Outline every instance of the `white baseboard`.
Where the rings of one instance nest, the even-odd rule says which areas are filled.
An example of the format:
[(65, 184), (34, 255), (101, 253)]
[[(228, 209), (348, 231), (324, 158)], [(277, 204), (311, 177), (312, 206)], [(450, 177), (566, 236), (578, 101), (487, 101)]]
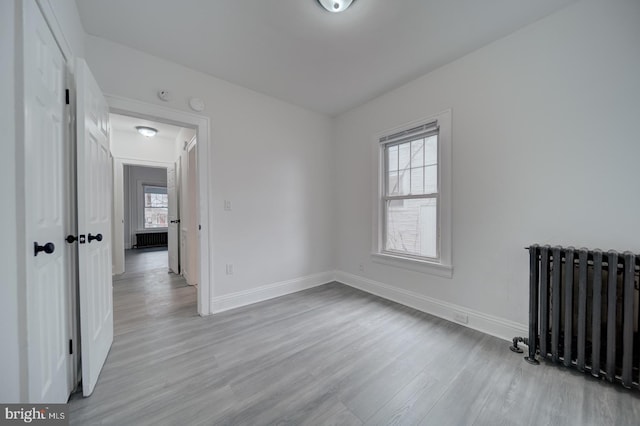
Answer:
[[(341, 283), (404, 305), (435, 316), (458, 323), (462, 325), (493, 336), (509, 341), (516, 336), (527, 336), (529, 331), (526, 325), (477, 311), (447, 302), (435, 299), (410, 291), (392, 286), (363, 277), (340, 271), (335, 271), (335, 280)], [(456, 317), (467, 317), (468, 323), (460, 322)]]
[(211, 298), (211, 310), (213, 314), (259, 302), (293, 293), (329, 283), (334, 280), (334, 272), (330, 271), (293, 279), (266, 285), (248, 290)]

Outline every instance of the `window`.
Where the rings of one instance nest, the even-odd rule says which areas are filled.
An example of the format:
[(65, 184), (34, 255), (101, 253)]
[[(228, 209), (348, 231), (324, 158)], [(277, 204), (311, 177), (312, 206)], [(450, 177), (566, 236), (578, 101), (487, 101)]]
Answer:
[(166, 187), (143, 185), (144, 203), (144, 229), (163, 228), (167, 228), (168, 224), (168, 197)]
[(451, 276), (450, 205), (451, 170), (450, 111), (434, 117), (391, 130), (377, 138), (379, 153), (379, 184), (376, 209), (378, 233), (374, 246), (374, 260), (428, 272), (435, 270), (440, 275)]
[(438, 181), (437, 177), (438, 159), (438, 125), (434, 123), (411, 131), (411, 135), (400, 136), (399, 140), (393, 140), (393, 135), (389, 138), (393, 141), (385, 143), (384, 150), (385, 173), (386, 183), (383, 197), (384, 223), (384, 251), (431, 259), (438, 259), (438, 217), (437, 213), (438, 197)]

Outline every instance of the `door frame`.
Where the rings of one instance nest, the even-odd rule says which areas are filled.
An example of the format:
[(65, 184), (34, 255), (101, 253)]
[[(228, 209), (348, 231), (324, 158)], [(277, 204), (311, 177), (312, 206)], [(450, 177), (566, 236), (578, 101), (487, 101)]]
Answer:
[(210, 141), (210, 121), (209, 117), (194, 114), (161, 106), (110, 94), (104, 94), (112, 113), (119, 114), (183, 127), (195, 129), (198, 143), (197, 160), (197, 172), (199, 208), (197, 213), (198, 221), (200, 226), (198, 255), (200, 278), (197, 288), (197, 311), (199, 315), (206, 316), (211, 314), (211, 303), (210, 298), (213, 293), (214, 284), (213, 255), (213, 247), (210, 247), (210, 243), (213, 239), (213, 224), (211, 200), (211, 186), (209, 182), (209, 168), (213, 151)]

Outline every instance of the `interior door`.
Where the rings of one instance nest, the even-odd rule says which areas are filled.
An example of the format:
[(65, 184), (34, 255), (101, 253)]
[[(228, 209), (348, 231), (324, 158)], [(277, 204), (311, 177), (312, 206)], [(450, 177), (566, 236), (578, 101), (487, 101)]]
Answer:
[(112, 189), (112, 161), (109, 146), (109, 122), (108, 107), (99, 87), (84, 61), (78, 60), (76, 64), (76, 81), (77, 101), (76, 106), (77, 128), (77, 183), (79, 286), (81, 344), (82, 381), (84, 397), (92, 393), (113, 341), (113, 325), (111, 239)]
[(182, 155), (179, 175), (180, 176), (179, 181), (179, 215), (181, 218), (179, 229), (179, 250), (180, 272), (189, 284), (188, 272), (188, 245), (190, 230), (188, 219), (187, 203), (188, 191), (186, 184), (187, 180), (185, 175), (187, 170), (186, 163), (186, 155)]
[[(25, 183), (26, 278), (28, 398), (31, 403), (66, 403), (71, 390), (71, 357), (69, 353), (69, 269), (68, 265), (70, 250), (65, 244), (65, 218), (68, 213), (65, 201), (68, 194), (65, 184), (65, 142), (68, 138), (68, 114), (65, 100), (66, 76), (66, 66), (64, 58), (35, 2), (25, 0), (23, 20), (25, 125), (24, 162)], [(10, 200), (5, 200), (7, 209), (13, 204)]]
[(168, 217), (169, 221), (168, 230), (168, 246), (169, 268), (173, 273), (180, 274), (179, 256), (179, 249), (178, 232), (180, 221), (178, 210), (178, 193), (176, 185), (176, 166), (174, 162), (174, 165), (167, 168), (167, 181), (168, 207)]
[(195, 285), (199, 282), (199, 235), (198, 212), (199, 210), (197, 170), (197, 143), (190, 147), (188, 151), (188, 175), (187, 182), (188, 188), (187, 195), (188, 199), (187, 210), (190, 233), (187, 247), (188, 255), (187, 259), (188, 263), (187, 269), (189, 270), (187, 280), (188, 284)]

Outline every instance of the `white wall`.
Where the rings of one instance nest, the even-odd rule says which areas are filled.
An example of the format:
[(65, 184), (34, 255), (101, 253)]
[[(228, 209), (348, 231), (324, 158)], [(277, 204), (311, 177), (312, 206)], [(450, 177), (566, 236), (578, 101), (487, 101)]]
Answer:
[[(624, 0), (585, 0), (338, 117), (335, 139), (337, 232), (337, 269), (413, 293), (522, 324), (528, 322), (528, 257), (524, 247), (534, 242), (640, 252), (640, 240), (638, 183), (640, 179), (638, 125), (640, 114), (640, 2)], [(453, 279), (445, 279), (373, 263), (370, 258), (373, 178), (372, 161), (373, 135), (383, 130), (451, 108), (453, 112)], [(361, 262), (366, 272), (358, 272)]]
[[(331, 207), (332, 197), (330, 164), (331, 160), (331, 120), (323, 116), (141, 52), (89, 35), (85, 41), (88, 64), (104, 92), (187, 111), (187, 99), (193, 95), (202, 98), (207, 106), (203, 114), (211, 118), (211, 162), (208, 166), (212, 193), (213, 247), (215, 283), (212, 296), (216, 297), (331, 270), (333, 266), (331, 248), (334, 227), (327, 212)], [(172, 91), (175, 99), (165, 104), (155, 95), (160, 88)], [(233, 201), (233, 210), (229, 212), (223, 210), (225, 199)], [(234, 275), (225, 275), (225, 266), (229, 263), (234, 265)]]
[(167, 187), (167, 172), (166, 168), (158, 168), (138, 166), (124, 166), (124, 222), (125, 248), (129, 249), (132, 245), (136, 243), (136, 233), (140, 231), (144, 231), (142, 218), (143, 212), (143, 193), (142, 184), (149, 184)]

